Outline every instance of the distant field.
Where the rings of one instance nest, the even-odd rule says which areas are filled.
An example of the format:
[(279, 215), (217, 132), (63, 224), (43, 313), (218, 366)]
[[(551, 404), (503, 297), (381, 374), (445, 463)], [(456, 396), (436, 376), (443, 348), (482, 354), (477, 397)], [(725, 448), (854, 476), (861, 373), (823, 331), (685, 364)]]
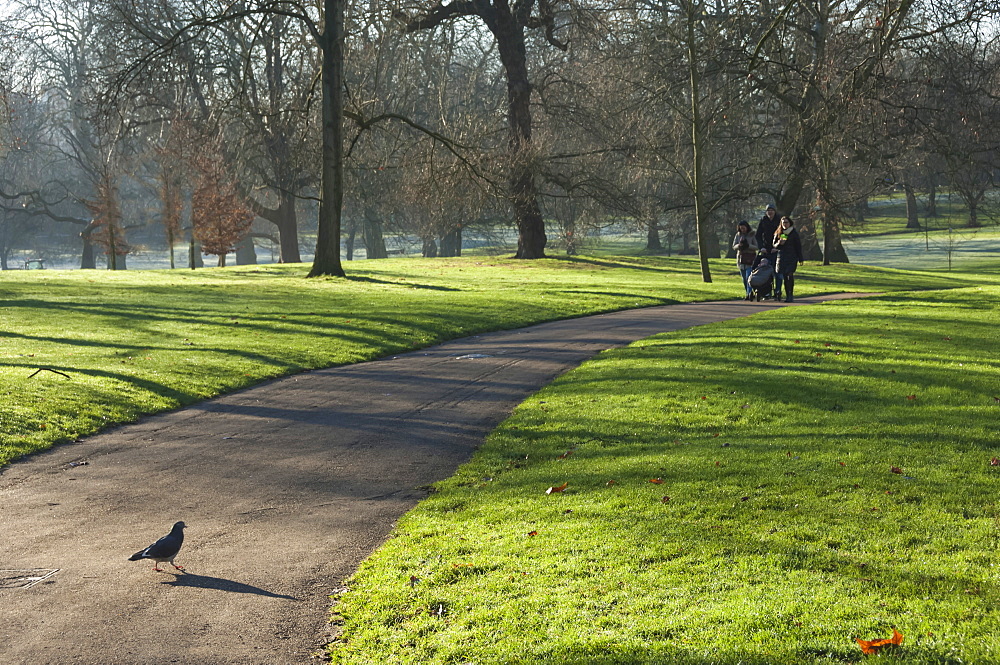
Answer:
[(993, 227), (979, 230), (958, 229), (950, 233), (946, 231), (884, 235), (866, 235), (844, 240), (844, 246), (852, 263), (892, 268), (923, 270), (988, 270), (994, 272), (1000, 270), (1000, 229)]

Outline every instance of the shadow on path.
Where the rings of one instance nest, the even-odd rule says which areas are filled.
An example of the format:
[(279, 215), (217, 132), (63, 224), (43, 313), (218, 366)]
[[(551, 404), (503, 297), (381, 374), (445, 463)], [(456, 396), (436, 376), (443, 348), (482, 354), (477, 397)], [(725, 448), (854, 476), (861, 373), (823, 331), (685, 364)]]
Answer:
[(172, 573), (177, 577), (173, 580), (162, 582), (161, 584), (178, 587), (189, 587), (218, 590), (235, 593), (261, 595), (267, 597), (298, 601), (302, 600), (292, 596), (274, 593), (258, 587), (227, 579), (185, 572), (183, 573)]

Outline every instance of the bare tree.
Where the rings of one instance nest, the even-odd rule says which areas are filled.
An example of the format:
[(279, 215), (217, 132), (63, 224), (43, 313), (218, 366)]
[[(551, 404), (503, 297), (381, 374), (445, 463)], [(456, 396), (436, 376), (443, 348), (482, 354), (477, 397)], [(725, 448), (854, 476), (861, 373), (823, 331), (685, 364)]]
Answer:
[(434, 29), (449, 22), (469, 18), (481, 21), (495, 40), (507, 85), (507, 109), (508, 131), (507, 177), (508, 195), (519, 234), (516, 258), (531, 259), (544, 257), (547, 238), (539, 204), (537, 187), (538, 157), (532, 134), (531, 92), (532, 84), (529, 72), (526, 34), (531, 29), (543, 29), (546, 42), (564, 51), (568, 46), (556, 37), (558, 4), (549, 0), (517, 0), (512, 4), (504, 0), (459, 0), (448, 3), (440, 2), (427, 9), (415, 8), (399, 13), (407, 32)]

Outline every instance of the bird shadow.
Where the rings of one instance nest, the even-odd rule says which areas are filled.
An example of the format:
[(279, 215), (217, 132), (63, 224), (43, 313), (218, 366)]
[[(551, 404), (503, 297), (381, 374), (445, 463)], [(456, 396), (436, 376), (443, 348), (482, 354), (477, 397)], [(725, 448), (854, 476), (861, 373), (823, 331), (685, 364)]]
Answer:
[(183, 572), (184, 573), (173, 573), (176, 579), (160, 583), (176, 587), (188, 587), (219, 590), (234, 593), (239, 593), (259, 595), (274, 598), (298, 601), (301, 599), (287, 595), (274, 593), (258, 587), (228, 579)]

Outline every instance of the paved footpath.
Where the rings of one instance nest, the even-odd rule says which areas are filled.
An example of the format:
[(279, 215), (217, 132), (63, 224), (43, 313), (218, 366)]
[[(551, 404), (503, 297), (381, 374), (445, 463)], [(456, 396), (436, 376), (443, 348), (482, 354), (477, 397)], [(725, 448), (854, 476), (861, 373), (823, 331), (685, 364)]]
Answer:
[[(303, 373), (118, 428), (13, 464), (0, 473), (0, 632), (0, 664), (158, 665), (162, 663), (279, 665), (307, 662), (324, 641), (330, 594), (384, 540), (398, 517), (426, 494), (420, 488), (451, 475), (514, 406), (559, 375), (601, 351), (656, 334), (787, 306), (779, 303), (732, 301), (657, 307), (549, 323), (518, 330), (479, 335), (379, 361)], [(128, 556), (167, 532), (177, 519), (187, 522), (186, 542), (177, 560), (187, 571), (154, 573), (149, 561), (127, 562)], [(794, 305), (812, 304), (849, 295), (803, 298)]]

